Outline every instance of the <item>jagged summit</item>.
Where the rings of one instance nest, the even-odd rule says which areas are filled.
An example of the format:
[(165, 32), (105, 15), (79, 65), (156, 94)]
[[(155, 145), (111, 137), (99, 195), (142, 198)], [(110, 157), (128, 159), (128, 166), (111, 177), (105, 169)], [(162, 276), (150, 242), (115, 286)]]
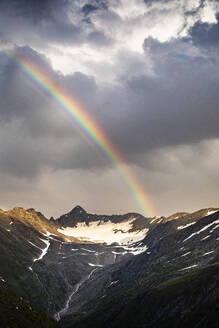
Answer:
[(123, 215), (100, 215), (88, 213), (80, 206), (78, 205), (69, 212), (59, 217), (56, 221), (56, 223), (59, 227), (58, 231), (63, 234), (69, 236), (76, 236), (80, 239), (86, 241), (113, 243), (114, 242), (122, 242), (120, 241), (127, 242), (128, 240), (135, 241), (144, 238), (150, 226), (150, 220), (146, 218), (140, 214), (136, 213), (127, 213)]
[(79, 215), (87, 213), (80, 205), (75, 206), (73, 209), (72, 209), (70, 213), (75, 214), (81, 214)]
[(88, 223), (89, 216), (88, 214), (81, 206), (77, 205), (70, 211), (62, 215), (58, 218), (57, 217), (56, 222), (58, 225), (65, 226), (74, 226), (79, 222), (84, 222)]

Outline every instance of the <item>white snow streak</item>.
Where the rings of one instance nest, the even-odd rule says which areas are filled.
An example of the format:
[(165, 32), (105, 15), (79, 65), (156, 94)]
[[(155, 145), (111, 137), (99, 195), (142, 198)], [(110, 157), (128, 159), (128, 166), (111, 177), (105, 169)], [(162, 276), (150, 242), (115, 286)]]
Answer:
[(198, 231), (193, 233), (188, 237), (184, 240), (182, 241), (184, 242), (188, 240), (194, 236), (194, 235), (199, 234), (204, 231), (206, 230), (211, 226), (215, 224), (218, 224), (219, 222), (219, 220), (216, 220), (212, 222), (204, 227)]
[(198, 266), (199, 265), (195, 264), (184, 268), (178, 271), (182, 271), (190, 269)]
[(211, 235), (209, 235), (205, 236), (205, 237), (200, 240), (202, 241), (208, 239), (210, 236)]
[(210, 233), (211, 233), (216, 229), (219, 227), (219, 224), (216, 225), (216, 226), (211, 229)]
[(210, 251), (203, 254), (203, 256), (205, 256), (209, 254), (214, 253), (214, 251)]
[(215, 213), (218, 212), (218, 208), (217, 210), (208, 211), (206, 215), (207, 216)]
[(28, 240), (27, 242), (33, 246), (39, 249), (42, 249), (40, 247), (34, 244), (30, 241)]
[(96, 251), (83, 248), (80, 249), (84, 250), (88, 252), (95, 253)]
[[(129, 245), (129, 246), (122, 247), (130, 253), (133, 253), (131, 254), (136, 255), (146, 252), (148, 248), (145, 244), (145, 246), (138, 247), (137, 245), (137, 247)], [(148, 253), (150, 254), (149, 251)]]
[(190, 251), (186, 253), (180, 256), (182, 257), (186, 256), (192, 252)]
[(114, 281), (113, 281), (109, 284), (108, 288), (109, 287), (113, 285), (118, 283), (120, 281), (118, 280)]
[(196, 223), (197, 222), (193, 222), (189, 223), (183, 226), (179, 226), (178, 225), (177, 230), (181, 230), (186, 228)]
[(32, 261), (35, 262), (43, 259), (43, 258), (46, 254), (48, 250), (50, 245), (50, 241), (49, 240), (45, 240), (40, 238), (46, 245), (47, 246), (43, 249), (41, 249), (42, 251), (41, 255), (37, 258)]
[(5, 283), (6, 282), (5, 279), (1, 276), (0, 275), (0, 280)]

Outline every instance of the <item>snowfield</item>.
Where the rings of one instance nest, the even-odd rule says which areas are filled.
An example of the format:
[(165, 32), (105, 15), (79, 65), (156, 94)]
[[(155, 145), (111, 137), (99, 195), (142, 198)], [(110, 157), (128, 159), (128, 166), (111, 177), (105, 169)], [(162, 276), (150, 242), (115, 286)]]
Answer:
[(58, 232), (62, 233), (63, 235), (70, 236), (86, 241), (99, 242), (103, 242), (109, 244), (116, 242), (122, 244), (127, 244), (136, 242), (142, 240), (146, 236), (148, 229), (146, 229), (139, 231), (131, 231), (132, 227), (132, 222), (136, 219), (132, 219), (127, 221), (119, 223), (114, 223), (110, 221), (106, 222), (102, 221), (91, 221), (88, 226), (86, 223), (78, 223), (76, 227), (69, 227), (58, 229)]

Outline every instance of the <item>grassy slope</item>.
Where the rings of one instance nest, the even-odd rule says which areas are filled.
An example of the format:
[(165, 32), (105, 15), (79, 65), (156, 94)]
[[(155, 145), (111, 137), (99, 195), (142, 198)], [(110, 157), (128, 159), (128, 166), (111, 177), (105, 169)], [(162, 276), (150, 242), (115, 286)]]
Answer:
[[(188, 273), (181, 277), (170, 279), (160, 284), (154, 288), (148, 289), (141, 285), (138, 289), (135, 285), (135, 297), (131, 299), (123, 306), (117, 303), (116, 297), (103, 301), (92, 314), (80, 320), (80, 316), (75, 319), (74, 328), (89, 328), (93, 327), (98, 328), (122, 328), (120, 327), (132, 328), (136, 327), (141, 328), (172, 328), (170, 327), (179, 328), (214, 328), (218, 327), (219, 317), (219, 261), (200, 269), (195, 270)], [(73, 325), (66, 325), (67, 328)]]
[(62, 327), (58, 323), (49, 317), (44, 313), (35, 309), (29, 304), (24, 301), (20, 298), (9, 292), (4, 289), (0, 288), (0, 327), (9, 328), (55, 328)]

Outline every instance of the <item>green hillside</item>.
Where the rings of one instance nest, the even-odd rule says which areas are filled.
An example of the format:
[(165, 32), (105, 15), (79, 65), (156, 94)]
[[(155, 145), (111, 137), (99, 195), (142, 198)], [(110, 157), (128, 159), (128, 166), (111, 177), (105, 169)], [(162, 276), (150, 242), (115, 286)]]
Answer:
[(44, 313), (35, 309), (29, 304), (22, 299), (9, 292), (4, 289), (0, 288), (0, 327), (9, 328), (60, 328), (61, 326), (55, 321)]

